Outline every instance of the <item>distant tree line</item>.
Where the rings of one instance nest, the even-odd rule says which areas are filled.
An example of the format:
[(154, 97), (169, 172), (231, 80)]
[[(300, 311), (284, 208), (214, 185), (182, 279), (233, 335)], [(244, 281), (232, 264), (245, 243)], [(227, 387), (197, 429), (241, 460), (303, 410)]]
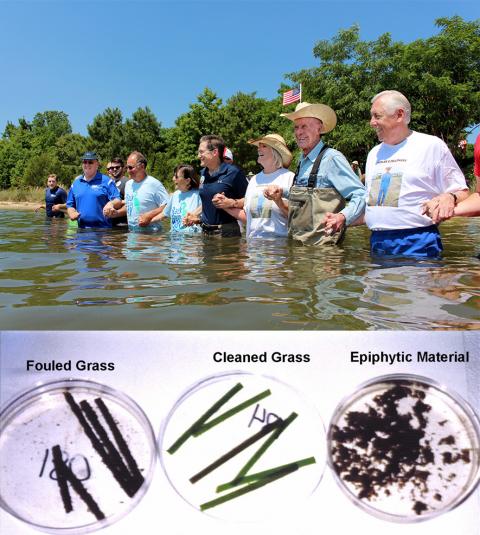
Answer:
[[(470, 22), (457, 17), (436, 19), (439, 34), (409, 43), (393, 42), (388, 32), (373, 41), (361, 41), (358, 25), (340, 31), (330, 40), (319, 41), (312, 50), (319, 66), (288, 74), (292, 84), (302, 84), (304, 101), (328, 103), (338, 114), (338, 127), (328, 135), (327, 142), (342, 151), (351, 160), (365, 161), (367, 153), (376, 142), (374, 133), (368, 125), (371, 96), (385, 89), (396, 89), (404, 93), (411, 101), (413, 109), (411, 125), (415, 130), (436, 135), (444, 139), (460, 162), (467, 163), (469, 155), (461, 154), (458, 144), (480, 120), (480, 19)], [(281, 106), (281, 94), (289, 88), (283, 84), (273, 100), (258, 98), (255, 93), (237, 93), (224, 102), (211, 89), (206, 88), (187, 112), (179, 116), (172, 128), (164, 128), (149, 107), (139, 108), (127, 119), (118, 108), (108, 108), (87, 126), (88, 136), (73, 133), (67, 114), (62, 111), (48, 111), (37, 113), (31, 122), (21, 118), (17, 124), (8, 123), (0, 140), (0, 188), (44, 185), (47, 174), (56, 173), (63, 184), (68, 185), (81, 172), (80, 159), (85, 150), (96, 150), (104, 164), (114, 156), (127, 156), (132, 150), (139, 150), (148, 156), (150, 173), (172, 188), (171, 177), (174, 166), (181, 162), (198, 165), (196, 153), (199, 139), (203, 134), (214, 133), (222, 136), (234, 153), (236, 163), (248, 171), (257, 171), (256, 148), (247, 144), (247, 140), (273, 131), (282, 134), (293, 151), (295, 147), (291, 123), (280, 117), (280, 113), (292, 109)]]

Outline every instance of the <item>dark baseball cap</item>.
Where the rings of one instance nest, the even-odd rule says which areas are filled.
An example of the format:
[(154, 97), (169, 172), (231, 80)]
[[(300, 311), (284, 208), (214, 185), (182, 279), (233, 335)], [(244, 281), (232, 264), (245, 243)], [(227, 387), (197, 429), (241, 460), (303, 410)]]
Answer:
[(97, 160), (98, 162), (98, 157), (96, 153), (92, 151), (88, 151), (84, 153), (82, 157), (82, 161), (85, 160)]

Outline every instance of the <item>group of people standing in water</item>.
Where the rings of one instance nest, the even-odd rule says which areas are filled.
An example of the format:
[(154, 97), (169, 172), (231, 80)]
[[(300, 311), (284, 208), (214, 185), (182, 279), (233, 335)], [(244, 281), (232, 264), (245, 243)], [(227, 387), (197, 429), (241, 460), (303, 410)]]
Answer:
[[(136, 150), (130, 154), (125, 165), (120, 158), (113, 158), (107, 166), (108, 176), (100, 174), (98, 156), (93, 152), (84, 153), (82, 160), (82, 173), (73, 183), (68, 195), (56, 184), (56, 177), (49, 176), (46, 197), (47, 215), (56, 216), (64, 212), (82, 228), (108, 228), (125, 222), (131, 230), (157, 231), (165, 217), (171, 218), (171, 231), (221, 237), (240, 236), (244, 225), (246, 239), (288, 237), (308, 245), (339, 244), (348, 226), (366, 223), (371, 231), (371, 249), (373, 254), (425, 257), (438, 257), (443, 249), (437, 224), (456, 215), (480, 215), (480, 180), (477, 180), (477, 192), (470, 194), (463, 174), (445, 143), (437, 137), (412, 131), (409, 127), (411, 108), (407, 98), (397, 91), (383, 91), (372, 98), (370, 123), (381, 143), (370, 151), (366, 164), (364, 185), (341, 152), (326, 145), (321, 137), (336, 127), (337, 117), (332, 108), (322, 104), (299, 103), (294, 112), (281, 114), (293, 123), (295, 139), (301, 152), (296, 172), (289, 171), (293, 156), (282, 136), (272, 132), (248, 142), (257, 147), (258, 161), (263, 170), (248, 181), (244, 171), (232, 163), (232, 154), (221, 137), (207, 134), (199, 139), (198, 156), (202, 169), (200, 177), (191, 165), (181, 164), (174, 169), (175, 192), (170, 196), (160, 181), (148, 174), (146, 157)], [(480, 176), (479, 139), (475, 145), (475, 175)], [(130, 179), (123, 177), (127, 169)]]

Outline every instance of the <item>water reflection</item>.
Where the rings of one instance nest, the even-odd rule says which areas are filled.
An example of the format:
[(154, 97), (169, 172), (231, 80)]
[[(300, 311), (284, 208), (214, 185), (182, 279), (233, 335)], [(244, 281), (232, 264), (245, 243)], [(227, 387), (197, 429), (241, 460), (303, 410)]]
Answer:
[(352, 229), (341, 247), (320, 248), (299, 246), (283, 239), (250, 242), (234, 238), (224, 239), (171, 235), (167, 228), (159, 234), (129, 233), (120, 228), (112, 230), (78, 229), (64, 220), (45, 220), (28, 212), (0, 212), (0, 291), (1, 295), (0, 316), (3, 329), (26, 328), (51, 328), (52, 318), (58, 328), (95, 329), (384, 329), (480, 329), (480, 263), (478, 259), (480, 220), (461, 220), (450, 222), (442, 228), (446, 248), (443, 260), (426, 261), (371, 258), (368, 249), (368, 231), (362, 228)]

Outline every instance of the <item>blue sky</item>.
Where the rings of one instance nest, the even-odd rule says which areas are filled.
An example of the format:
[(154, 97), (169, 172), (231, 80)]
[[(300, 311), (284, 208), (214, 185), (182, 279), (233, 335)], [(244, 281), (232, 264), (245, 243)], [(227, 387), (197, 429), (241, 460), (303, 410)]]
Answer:
[(20, 116), (30, 121), (36, 113), (48, 110), (62, 110), (68, 114), (74, 131), (86, 135), (86, 126), (107, 107), (119, 107), (126, 118), (139, 107), (149, 106), (164, 126), (172, 126), (177, 116), (185, 112), (207, 85), (225, 100), (238, 91), (251, 92), (268, 99), (274, 98), (287, 73), (316, 65), (312, 50), (318, 40), (332, 38), (338, 30), (359, 23), (362, 39), (375, 39), (384, 32), (390, 32), (394, 40), (407, 42), (437, 34), (434, 19), (457, 14), (470, 21), (480, 17), (480, 2), (467, 0), (365, 1), (318, 0), (306, 1), (219, 0), (215, 1), (95, 1), (71, 0), (43, 1), (0, 1), (0, 63), (2, 78), (0, 85), (0, 132), (8, 121), (17, 122)]

